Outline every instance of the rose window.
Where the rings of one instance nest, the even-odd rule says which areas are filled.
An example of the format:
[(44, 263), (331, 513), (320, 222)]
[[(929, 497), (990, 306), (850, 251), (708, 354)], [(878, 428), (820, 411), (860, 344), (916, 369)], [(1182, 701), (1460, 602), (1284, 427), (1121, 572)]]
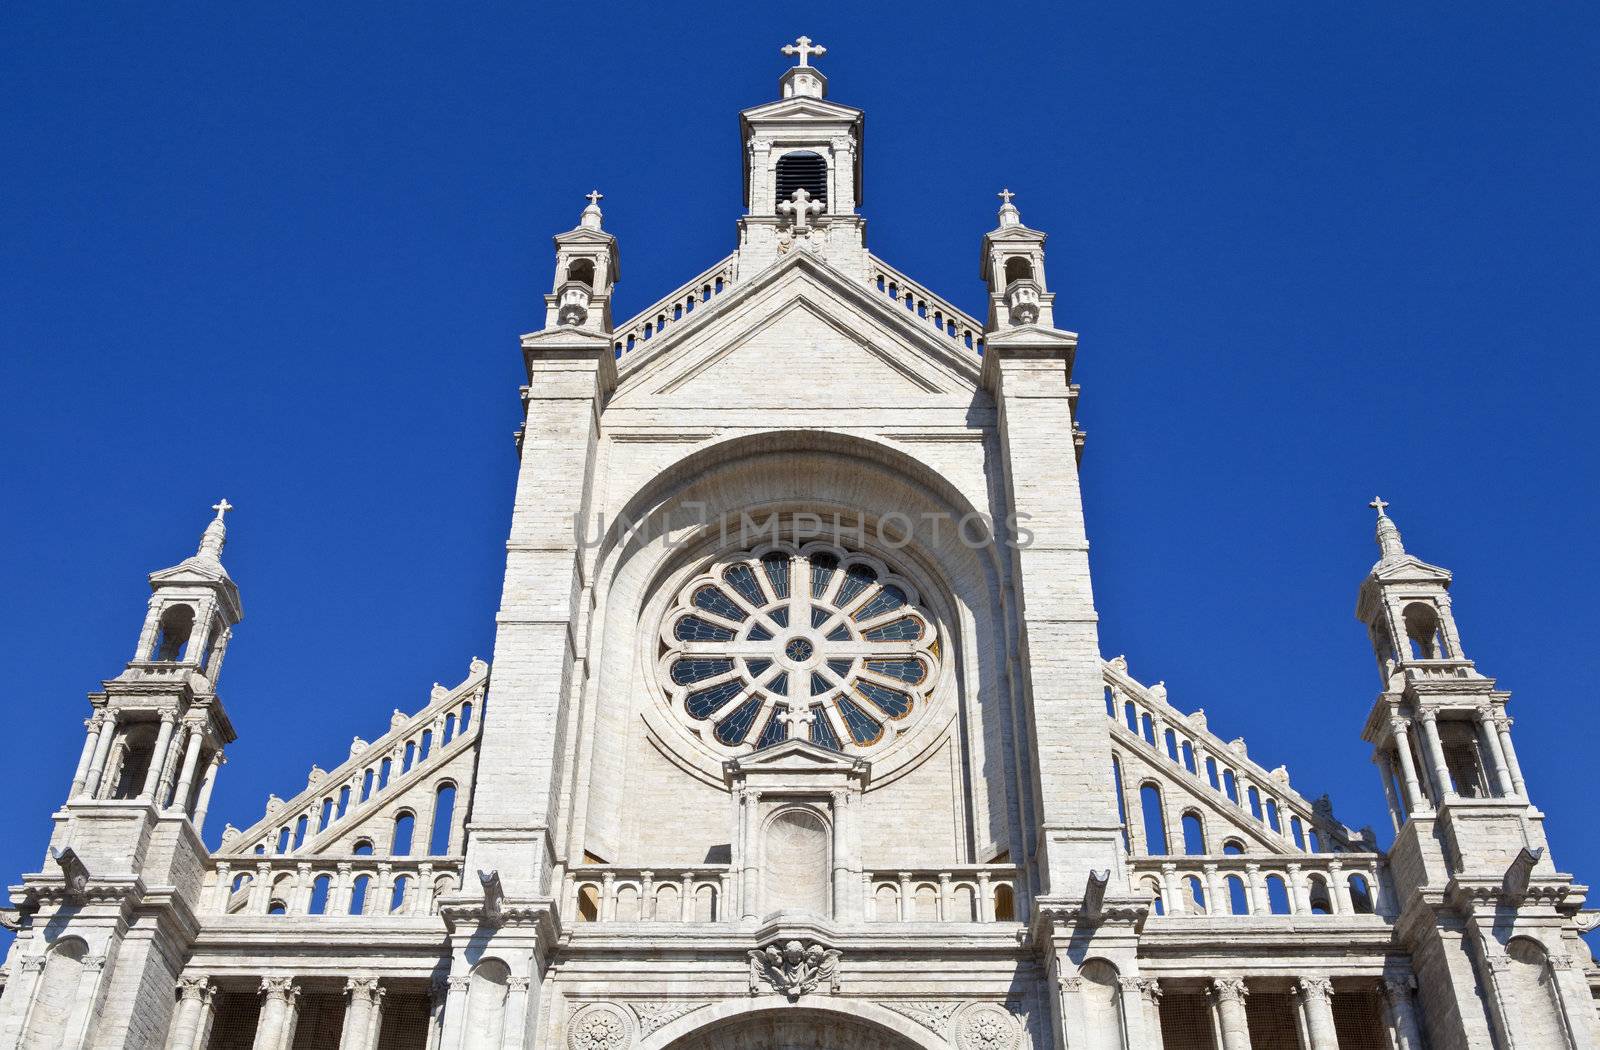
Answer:
[(683, 588), (662, 627), (661, 675), (674, 709), (702, 738), (730, 752), (764, 748), (795, 737), (834, 751), (867, 750), (888, 741), (927, 706), (927, 695), (938, 675), (939, 645), (932, 619), (920, 608), (914, 586), (875, 558), (834, 547), (810, 547), (796, 553), (783, 550), (739, 554), (719, 560)]

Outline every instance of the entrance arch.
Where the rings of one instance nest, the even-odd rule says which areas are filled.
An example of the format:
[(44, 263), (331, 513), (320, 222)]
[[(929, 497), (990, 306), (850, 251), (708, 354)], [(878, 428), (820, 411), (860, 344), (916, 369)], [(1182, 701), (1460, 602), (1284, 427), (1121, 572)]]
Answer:
[(728, 1001), (685, 1015), (639, 1042), (637, 1050), (853, 1050), (948, 1050), (948, 1045), (907, 1018), (870, 1002), (813, 996), (792, 1003), (782, 996), (771, 995), (754, 998)]

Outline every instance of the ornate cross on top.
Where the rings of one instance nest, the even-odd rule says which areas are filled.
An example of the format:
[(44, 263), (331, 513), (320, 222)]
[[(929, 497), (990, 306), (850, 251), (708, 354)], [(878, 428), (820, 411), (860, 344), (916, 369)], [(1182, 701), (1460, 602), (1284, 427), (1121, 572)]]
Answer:
[(996, 195), (1002, 200), (1004, 205), (1010, 205), (1015, 194), (1006, 187)]
[(780, 50), (787, 55), (798, 55), (798, 67), (809, 67), (809, 56), (823, 56), (826, 52), (826, 48), (820, 45), (814, 45), (809, 37), (805, 36), (797, 37), (796, 44), (786, 45)]
[(1390, 504), (1379, 497), (1374, 497), (1376, 498), (1367, 505), (1377, 510), (1379, 517), (1385, 517), (1385, 508)]
[(804, 732), (808, 730), (810, 724), (816, 719), (810, 708), (797, 710), (793, 709), (787, 709), (777, 717), (785, 724), (792, 738), (797, 735), (797, 731)]
[(809, 231), (811, 218), (822, 213), (826, 206), (820, 201), (811, 200), (809, 193), (802, 187), (793, 192), (791, 201), (785, 201), (778, 204), (777, 210), (788, 218), (796, 235), (803, 235)]
[(586, 196), (592, 206), (598, 207), (599, 201), (603, 198), (603, 194), (596, 189), (591, 191)]
[(224, 498), (217, 504), (213, 505), (211, 509), (217, 512), (216, 517), (217, 520), (222, 520), (227, 512), (235, 508)]

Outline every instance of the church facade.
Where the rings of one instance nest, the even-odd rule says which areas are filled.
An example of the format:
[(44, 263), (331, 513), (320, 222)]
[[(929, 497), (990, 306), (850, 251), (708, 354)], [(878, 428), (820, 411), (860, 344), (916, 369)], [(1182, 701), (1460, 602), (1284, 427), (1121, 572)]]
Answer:
[(91, 694), (84, 747), (38, 868), (12, 885), (0, 1048), (184, 1050), (708, 1050), (722, 1047), (929, 1050), (1550, 1050), (1600, 1047), (1585, 891), (1551, 856), (1518, 760), (1506, 696), (1463, 650), (1444, 570), (1413, 557), (1378, 499), (1378, 557), (1356, 600), (1378, 674), (1365, 727), (1395, 830), (1388, 851), (1205, 720), (1099, 647), (1078, 472), (1076, 335), (1057, 324), (1041, 233), (1026, 226), (1008, 192), (979, 251), (987, 315), (973, 318), (868, 251), (862, 217), (863, 113), (829, 99), (816, 45), (800, 38), (775, 100), (739, 114), (747, 205), (732, 253), (628, 321), (610, 311), (620, 258), (594, 193), (576, 228), (558, 235), (544, 328), (523, 338), (525, 422), (493, 658), (391, 717), (208, 849), (200, 837), (233, 730), (217, 687), (242, 604), (223, 562), (226, 500), (190, 559), (152, 575), (149, 611), (126, 669)]

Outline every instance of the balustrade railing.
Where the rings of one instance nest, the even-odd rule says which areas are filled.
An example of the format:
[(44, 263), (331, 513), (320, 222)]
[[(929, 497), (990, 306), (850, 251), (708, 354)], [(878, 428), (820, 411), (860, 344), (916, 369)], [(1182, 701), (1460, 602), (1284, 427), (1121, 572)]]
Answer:
[(872, 255), (869, 283), (873, 288), (904, 308), (909, 315), (925, 323), (946, 337), (981, 355), (984, 349), (983, 324), (963, 312), (876, 257)]
[(1015, 921), (1017, 917), (1015, 891), (1016, 869), (1009, 865), (968, 865), (931, 869), (872, 871), (863, 873), (865, 894), (864, 915), (868, 922), (937, 922), (986, 923)]
[(1167, 917), (1196, 916), (1331, 916), (1376, 915), (1391, 918), (1395, 912), (1386, 885), (1385, 863), (1378, 853), (1351, 853), (1310, 856), (1264, 853), (1222, 855), (1137, 857), (1130, 860), (1130, 881), (1133, 892), (1151, 895), (1156, 915)]
[(644, 868), (609, 865), (585, 865), (567, 872), (564, 882), (565, 913), (578, 923), (613, 922), (643, 922), (720, 923), (733, 921), (738, 917), (727, 907), (734, 874), (732, 866), (662, 866)]
[(733, 285), (736, 277), (737, 253), (722, 260), (636, 315), (613, 331), (614, 351), (619, 357), (658, 336), (666, 329), (692, 320), (710, 301)]
[(460, 888), (462, 861), (438, 857), (406, 858), (349, 855), (299, 858), (240, 858), (218, 861), (206, 877), (201, 898), (204, 915), (365, 917), (373, 918), (432, 915), (438, 899)]

